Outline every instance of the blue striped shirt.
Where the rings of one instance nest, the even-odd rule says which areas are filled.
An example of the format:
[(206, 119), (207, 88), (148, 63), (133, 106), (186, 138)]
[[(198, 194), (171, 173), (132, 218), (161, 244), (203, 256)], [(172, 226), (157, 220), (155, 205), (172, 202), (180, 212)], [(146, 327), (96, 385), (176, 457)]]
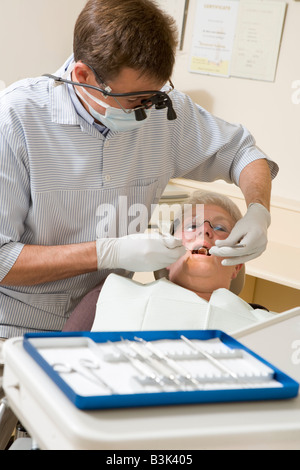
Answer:
[[(199, 106), (194, 104), (188, 96), (175, 90), (170, 94), (178, 117), (175, 121), (167, 121), (166, 110), (152, 110), (143, 127), (135, 130), (124, 132), (108, 132), (105, 137), (90, 118), (84, 118), (84, 113), (77, 111), (67, 85), (55, 86), (54, 81), (44, 77), (19, 81), (0, 93), (0, 281), (4, 278), (12, 267), (26, 244), (47, 246), (71, 244), (92, 241), (101, 235), (98, 207), (108, 204), (116, 206), (110, 236), (125, 236), (126, 228), (118, 224), (120, 213), (125, 213), (122, 205), (126, 200), (127, 208), (136, 203), (142, 204), (147, 208), (150, 219), (152, 205), (158, 202), (170, 178), (184, 177), (202, 181), (221, 179), (238, 184), (240, 174), (243, 168), (252, 161), (266, 157), (255, 145), (253, 137), (243, 126), (231, 124), (215, 117)], [(30, 331), (56, 331), (61, 330), (67, 318), (84, 295), (108, 275), (110, 271), (106, 270), (40, 285), (12, 287), (0, 285), (0, 337), (11, 337)], [(278, 168), (275, 162), (268, 160), (273, 178), (277, 174)], [(65, 65), (56, 73), (62, 75)]]

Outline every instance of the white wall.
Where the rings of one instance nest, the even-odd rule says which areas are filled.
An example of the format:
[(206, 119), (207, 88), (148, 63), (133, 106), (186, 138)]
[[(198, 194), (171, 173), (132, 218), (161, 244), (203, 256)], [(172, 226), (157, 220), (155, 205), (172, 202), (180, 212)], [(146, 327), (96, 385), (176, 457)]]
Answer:
[(0, 0), (0, 79), (8, 85), (17, 80), (30, 76), (35, 76), (45, 73), (55, 72), (64, 62), (72, 52), (73, 32), (75, 21), (87, 0)]
[[(188, 72), (189, 51), (191, 43), (196, 0), (190, 0), (190, 4), (184, 50), (178, 53), (177, 63), (173, 79), (177, 88), (188, 93), (197, 102), (215, 114), (231, 122), (240, 122), (246, 125), (256, 138), (258, 145), (280, 165), (280, 172), (273, 185), (273, 195), (290, 199), (300, 202), (299, 180), (300, 170), (300, 104), (293, 104), (292, 99), (292, 83), (298, 80), (300, 85), (300, 60), (298, 51), (300, 42), (300, 2), (289, 0), (285, 25), (276, 78), (275, 83), (268, 83), (243, 79), (211, 77)], [(0, 0), (0, 89), (2, 80), (7, 85), (21, 78), (37, 75), (48, 72), (55, 72), (72, 51), (72, 40), (74, 23), (86, 0)], [(300, 101), (300, 87), (296, 98)]]
[[(300, 69), (299, 47), (300, 43), (300, 3), (293, 0), (285, 0), (288, 4), (283, 36), (275, 82), (265, 82), (243, 79), (214, 77), (189, 72), (189, 56), (195, 17), (196, 0), (190, 0), (184, 47), (183, 51), (178, 53), (176, 69), (173, 77), (175, 86), (190, 95), (194, 100), (214, 114), (231, 122), (239, 122), (245, 125), (255, 136), (258, 146), (264, 150), (269, 156), (279, 164), (281, 170), (273, 183), (273, 196), (285, 198), (300, 202)], [(299, 80), (298, 91), (292, 89), (292, 83)], [(292, 104), (293, 93), (299, 104)]]

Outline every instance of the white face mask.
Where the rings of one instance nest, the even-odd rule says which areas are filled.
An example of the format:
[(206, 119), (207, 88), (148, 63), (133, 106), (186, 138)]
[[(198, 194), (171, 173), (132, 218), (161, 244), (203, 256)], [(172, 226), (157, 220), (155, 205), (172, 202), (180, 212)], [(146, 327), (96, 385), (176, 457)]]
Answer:
[[(84, 93), (91, 99), (102, 107), (106, 109), (105, 115), (103, 115), (98, 112), (85, 100), (83, 96), (78, 94), (77, 89), (76, 92), (77, 94), (87, 105), (90, 113), (94, 118), (112, 131), (123, 132), (132, 130), (141, 127), (145, 124), (146, 119), (142, 121), (137, 121), (134, 112), (129, 113), (125, 113), (122, 109), (109, 106), (108, 104), (98, 99), (93, 96), (83, 87), (81, 87)], [(145, 110), (147, 117), (149, 117), (151, 110)]]

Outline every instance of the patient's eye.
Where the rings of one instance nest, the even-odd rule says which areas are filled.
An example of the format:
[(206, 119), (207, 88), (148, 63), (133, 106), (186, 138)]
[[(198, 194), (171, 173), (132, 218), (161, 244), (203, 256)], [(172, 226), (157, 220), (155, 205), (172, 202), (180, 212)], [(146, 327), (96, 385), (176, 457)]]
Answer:
[(190, 224), (184, 227), (184, 231), (189, 232), (195, 231), (197, 228), (198, 227), (196, 223), (191, 223), (193, 224)]
[[(212, 224), (210, 221), (206, 220), (205, 222), (209, 222), (208, 223), (213, 231), (220, 234), (225, 234), (230, 233), (230, 230), (225, 226), (221, 224)], [(189, 233), (195, 232), (196, 231), (203, 226), (203, 224), (204, 222), (200, 223), (201, 222), (192, 222), (184, 226), (184, 232)]]
[(229, 231), (225, 226), (218, 224), (219, 225), (214, 225), (213, 228), (214, 231), (219, 231), (228, 233)]

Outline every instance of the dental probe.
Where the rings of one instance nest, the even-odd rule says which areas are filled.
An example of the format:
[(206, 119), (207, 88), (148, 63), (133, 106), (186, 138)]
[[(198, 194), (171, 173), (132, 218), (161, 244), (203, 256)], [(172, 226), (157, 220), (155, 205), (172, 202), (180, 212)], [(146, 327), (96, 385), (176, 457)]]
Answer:
[(146, 341), (141, 338), (135, 337), (136, 340), (140, 342), (147, 348), (157, 357), (162, 361), (166, 363), (168, 367), (172, 370), (177, 374), (187, 380), (191, 382), (198, 388), (200, 384), (198, 380), (193, 377), (188, 370), (187, 370), (183, 367), (178, 365), (175, 360), (172, 359), (167, 356), (159, 349), (155, 347), (150, 343)]
[(180, 335), (181, 339), (192, 348), (197, 351), (204, 355), (209, 361), (222, 371), (229, 375), (236, 380), (238, 380), (239, 379), (237, 374), (221, 363), (210, 354), (206, 351), (202, 349), (199, 345), (196, 345), (183, 335)]
[[(199, 247), (201, 248), (193, 249), (188, 249), (186, 248), (187, 251), (191, 251), (192, 254), (204, 254), (208, 256), (212, 256), (209, 252), (209, 250), (211, 250), (204, 246)], [(231, 247), (232, 246), (225, 246), (225, 248), (242, 248), (246, 246), (247, 245), (238, 244)], [(224, 247), (219, 247), (222, 248)]]
[(181, 388), (182, 387), (182, 383), (178, 380), (174, 374), (172, 369), (171, 368), (172, 373), (170, 373), (170, 368), (167, 368), (156, 359), (144, 353), (138, 349), (138, 346), (132, 342), (128, 340), (122, 340), (124, 341), (138, 354), (143, 358), (143, 360), (147, 362), (149, 366), (155, 370), (162, 375), (163, 378), (166, 378)]
[(225, 248), (243, 248), (247, 246), (244, 244), (237, 244), (235, 245), (227, 245), (227, 246), (225, 245), (219, 248), (227, 247)]
[(118, 351), (118, 353), (127, 359), (135, 369), (145, 377), (157, 383), (159, 386), (164, 387), (162, 380), (155, 374), (149, 370), (149, 368), (140, 360), (136, 358), (136, 354), (132, 355), (126, 352), (117, 345), (111, 342), (111, 341), (107, 341)]

